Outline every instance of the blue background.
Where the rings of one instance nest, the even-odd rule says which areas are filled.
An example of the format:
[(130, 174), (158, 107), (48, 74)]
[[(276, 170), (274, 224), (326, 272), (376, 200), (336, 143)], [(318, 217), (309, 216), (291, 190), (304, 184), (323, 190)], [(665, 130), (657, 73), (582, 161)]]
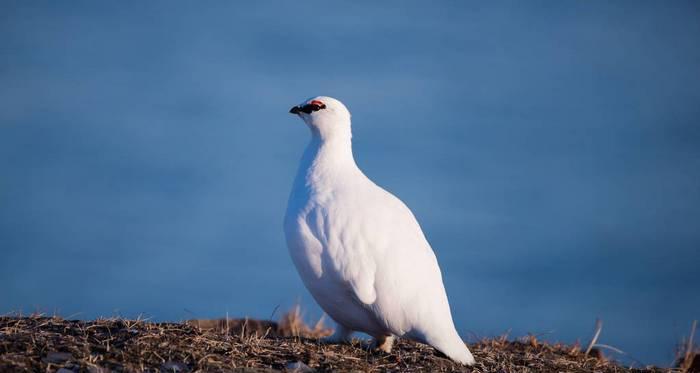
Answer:
[(343, 100), (353, 113), (355, 158), (369, 176), (410, 205), (438, 255), (459, 331), (469, 340), (511, 331), (511, 335), (541, 334), (544, 339), (587, 343), (597, 316), (605, 322), (601, 340), (646, 363), (670, 364), (675, 345), (700, 315), (700, 9), (697, 2), (578, 1), (472, 3), (456, 2), (89, 2), (83, 3), (2, 1), (0, 13), (0, 312), (39, 311), (86, 319), (117, 314), (132, 317), (141, 313), (158, 320), (237, 316), (275, 317), (299, 300), (310, 321), (322, 315), (296, 275), (283, 240), (282, 220), (292, 179), (309, 134), (303, 123), (286, 111), (309, 96), (330, 95)]

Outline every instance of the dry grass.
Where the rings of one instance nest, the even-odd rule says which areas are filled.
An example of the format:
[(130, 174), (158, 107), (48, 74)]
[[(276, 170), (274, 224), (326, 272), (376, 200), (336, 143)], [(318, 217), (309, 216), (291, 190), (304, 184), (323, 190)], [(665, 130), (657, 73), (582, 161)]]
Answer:
[(677, 350), (677, 360), (675, 365), (683, 372), (700, 372), (700, 349), (695, 347), (694, 340), (697, 327), (697, 320), (694, 320), (692, 324), (689, 336), (686, 340), (682, 341)]
[(194, 320), (183, 323), (154, 323), (141, 320), (103, 319), (88, 322), (66, 320), (56, 317), (0, 317), (0, 372), (34, 372), (38, 371), (91, 372), (125, 371), (176, 372), (210, 371), (225, 372), (258, 372), (289, 371), (294, 367), (310, 368), (316, 371), (389, 371), (412, 372), (425, 371), (460, 372), (654, 372), (663, 370), (651, 367), (644, 369), (629, 369), (603, 359), (588, 355), (577, 346), (540, 343), (534, 336), (513, 343), (505, 338), (488, 339), (469, 346), (477, 360), (477, 365), (471, 368), (461, 367), (442, 357), (430, 347), (400, 339), (392, 354), (370, 351), (359, 341), (349, 345), (323, 345), (317, 339), (332, 332), (320, 322), (312, 328), (301, 322), (299, 310), (295, 309), (278, 322), (241, 319)]

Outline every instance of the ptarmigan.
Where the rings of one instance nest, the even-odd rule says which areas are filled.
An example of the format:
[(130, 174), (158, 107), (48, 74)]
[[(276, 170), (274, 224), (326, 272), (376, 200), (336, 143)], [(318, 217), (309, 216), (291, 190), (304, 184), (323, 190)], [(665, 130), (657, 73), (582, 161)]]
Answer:
[(395, 336), (409, 338), (432, 346), (458, 363), (473, 365), (474, 358), (455, 329), (437, 260), (416, 219), (404, 203), (366, 177), (354, 161), (351, 144), (351, 114), (339, 100), (321, 96), (307, 100), (289, 111), (301, 117), (311, 130), (311, 140), (303, 154), (289, 200), (284, 223), (287, 244), (292, 258), (305, 285), (321, 307), (339, 325), (329, 342), (345, 342), (355, 330), (374, 336), (376, 348), (390, 352)]

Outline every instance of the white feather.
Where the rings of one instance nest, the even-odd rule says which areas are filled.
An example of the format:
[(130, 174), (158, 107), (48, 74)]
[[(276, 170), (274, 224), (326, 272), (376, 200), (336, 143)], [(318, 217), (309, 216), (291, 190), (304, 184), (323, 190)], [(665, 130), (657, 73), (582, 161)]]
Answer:
[(403, 202), (371, 181), (357, 166), (352, 156), (350, 114), (343, 104), (331, 97), (318, 97), (305, 101), (300, 107), (316, 100), (324, 104), (326, 108), (308, 113), (298, 113), (311, 129), (312, 138), (303, 155), (289, 200), (284, 225), (288, 249), (306, 287), (325, 312), (341, 326), (342, 333), (361, 331), (378, 338), (391, 335), (410, 338), (431, 345), (457, 362), (472, 365), (475, 359), (455, 330), (438, 262), (418, 223), (410, 210)]

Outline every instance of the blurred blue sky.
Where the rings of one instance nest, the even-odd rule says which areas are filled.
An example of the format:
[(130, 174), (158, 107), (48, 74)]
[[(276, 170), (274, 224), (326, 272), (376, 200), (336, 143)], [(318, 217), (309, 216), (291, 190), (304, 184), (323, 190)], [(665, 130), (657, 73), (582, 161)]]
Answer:
[(79, 318), (143, 313), (159, 321), (235, 315), (266, 318), (300, 301), (310, 319), (322, 315), (299, 280), (285, 247), (281, 224), (296, 165), (309, 136), (303, 123), (286, 112), (293, 105), (312, 95), (331, 95), (344, 101), (353, 113), (355, 159), (371, 178), (403, 199), (418, 217), (440, 260), (457, 325), (464, 337), (496, 335), (512, 328), (511, 336), (544, 333), (546, 339), (570, 342), (589, 339), (596, 316), (605, 322), (601, 342), (618, 347), (645, 363), (670, 364), (674, 346), (700, 315), (700, 8), (695, 1), (451, 2), (49, 2), (2, 1), (0, 13), (0, 312), (41, 310)]

